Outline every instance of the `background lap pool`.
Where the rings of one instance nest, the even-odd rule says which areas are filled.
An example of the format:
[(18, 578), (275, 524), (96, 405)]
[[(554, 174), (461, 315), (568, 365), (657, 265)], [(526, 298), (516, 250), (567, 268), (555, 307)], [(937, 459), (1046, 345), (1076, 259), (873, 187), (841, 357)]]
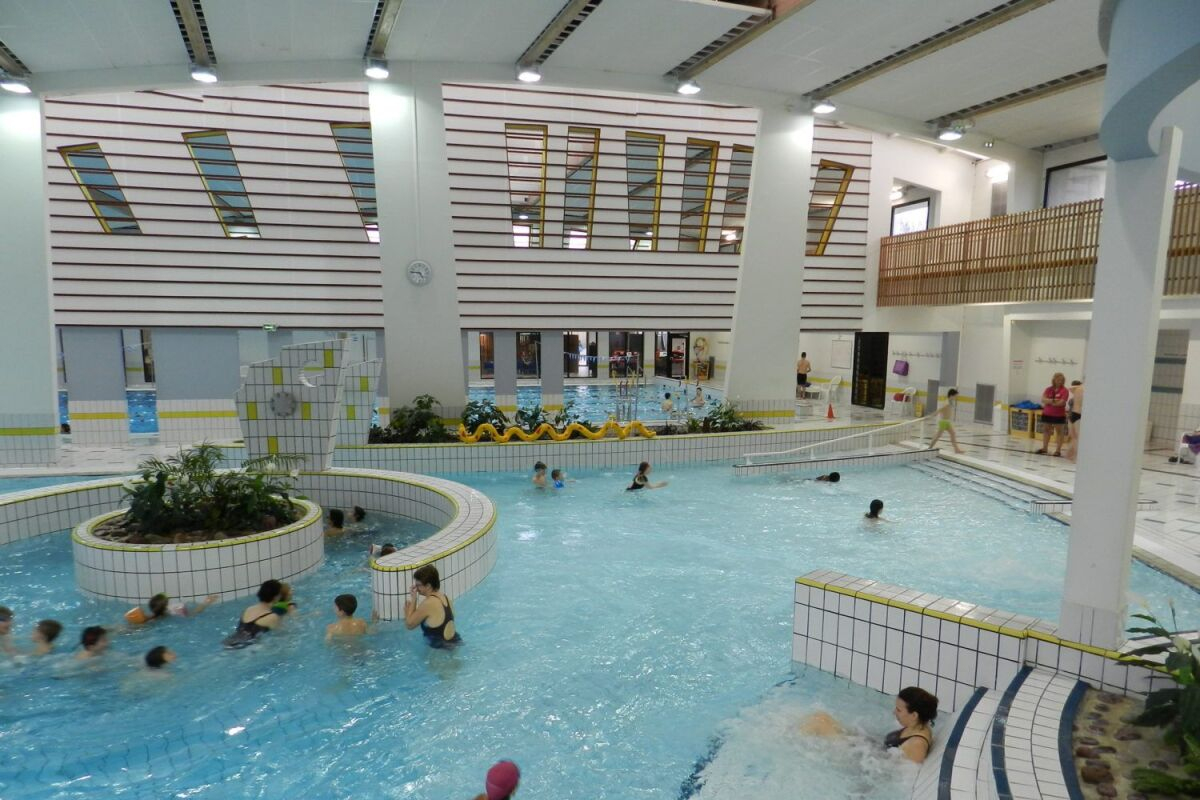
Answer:
[[(702, 416), (717, 406), (723, 398), (722, 392), (702, 386), (706, 400), (705, 407), (693, 410), (689, 403), (695, 392), (695, 385), (681, 384), (677, 381), (662, 379), (662, 383), (652, 380), (645, 385), (636, 389), (637, 399), (637, 418), (643, 420), (664, 420), (668, 415), (660, 410), (665, 392), (670, 392), (677, 412), (682, 413), (690, 410)], [(611, 384), (589, 384), (585, 385), (565, 385), (563, 391), (564, 405), (571, 403), (573, 413), (582, 419), (599, 425), (617, 412), (618, 394), (616, 386)], [(541, 386), (517, 386), (517, 406), (522, 409), (541, 404)], [(472, 401), (495, 399), (494, 388), (477, 386), (469, 388), (468, 399)]]
[[(242, 605), (215, 607), (194, 620), (176, 620), (115, 638), (110, 668), (97, 674), (69, 675), (71, 665), (0, 664), (0, 747), (13, 755), (0, 765), (3, 798), (201, 797), (466, 798), (481, 790), (483, 772), (496, 758), (513, 757), (525, 770), (522, 800), (676, 798), (717, 735), (729, 739), (700, 798), (756, 798), (901, 797), (906, 776), (866, 739), (843, 751), (791, 735), (791, 720), (816, 707), (827, 707), (873, 738), (890, 728), (891, 699), (815, 671), (804, 671), (793, 685), (773, 688), (791, 675), (792, 579), (816, 567), (829, 567), (1021, 612), (1056, 617), (1067, 529), (906, 468), (847, 474), (839, 486), (818, 485), (770, 476), (735, 479), (726, 465), (661, 468), (653, 477), (672, 481), (663, 491), (626, 494), (629, 473), (586, 473), (558, 494), (534, 490), (523, 475), (452, 476), (489, 494), (499, 506), (499, 562), (487, 581), (455, 604), (466, 646), (454, 653), (429, 652), (416, 635), (388, 625), (367, 642), (328, 648), (320, 640), (335, 593), (369, 594), (364, 552), (371, 535), (334, 543), (322, 571), (296, 585), (303, 614), (288, 631), (238, 653), (218, 647)], [(68, 623), (63, 650), (77, 642), (81, 625), (116, 620), (124, 607), (79, 600), (74, 591), (68, 539), (60, 534), (8, 547), (0, 558), (0, 602), (17, 611), (14, 637), (23, 646), (32, 620), (49, 615)], [(1161, 612), (1168, 596), (1197, 624), (1195, 594), (1165, 576), (1136, 564), (1131, 585)], [(133, 660), (161, 641), (182, 654), (174, 680), (149, 684), (138, 678)], [(865, 526), (860, 514), (876, 495), (885, 499), (891, 524)]]

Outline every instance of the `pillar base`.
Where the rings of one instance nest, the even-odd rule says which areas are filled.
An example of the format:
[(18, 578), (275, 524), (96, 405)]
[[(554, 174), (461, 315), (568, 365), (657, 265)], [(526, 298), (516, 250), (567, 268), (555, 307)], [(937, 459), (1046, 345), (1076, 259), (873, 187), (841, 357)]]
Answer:
[(48, 414), (0, 414), (0, 464), (10, 465), (29, 464), (51, 464), (57, 462), (59, 447), (58, 422), (54, 413)]
[(732, 402), (736, 405), (739, 416), (748, 419), (757, 420), (766, 423), (791, 423), (796, 419), (795, 406), (796, 402), (794, 396), (782, 399), (754, 399), (732, 398)]
[(236, 406), (232, 399), (208, 399), (204, 400), (160, 400), (157, 407), (160, 443), (188, 444), (196, 442), (240, 439), (241, 431)]
[(125, 444), (129, 442), (129, 426), (127, 401), (122, 399), (107, 401), (83, 401), (69, 400), (68, 406), (71, 430), (72, 444), (87, 446)]
[(1127, 638), (1124, 628), (1127, 618), (1126, 607), (1122, 606), (1119, 611), (1107, 610), (1065, 601), (1062, 606), (1060, 623), (1056, 634), (1062, 638), (1106, 649), (1114, 650), (1123, 645)]

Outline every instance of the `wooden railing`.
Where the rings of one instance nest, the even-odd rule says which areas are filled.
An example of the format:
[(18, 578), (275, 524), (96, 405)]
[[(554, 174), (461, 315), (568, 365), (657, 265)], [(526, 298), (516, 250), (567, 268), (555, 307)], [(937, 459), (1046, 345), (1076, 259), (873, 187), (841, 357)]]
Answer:
[[(926, 231), (884, 238), (881, 242), (878, 306), (908, 306), (1035, 302), (1090, 299), (1093, 294), (1102, 207), (1100, 199), (930, 229)], [(1164, 293), (1175, 296), (1200, 294), (1200, 185), (1191, 185), (1176, 191)]]

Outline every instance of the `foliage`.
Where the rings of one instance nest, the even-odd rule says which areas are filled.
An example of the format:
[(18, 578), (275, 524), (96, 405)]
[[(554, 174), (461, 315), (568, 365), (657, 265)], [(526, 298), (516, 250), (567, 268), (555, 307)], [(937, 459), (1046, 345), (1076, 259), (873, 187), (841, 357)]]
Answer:
[(131, 506), (119, 525), (125, 532), (145, 536), (169, 536), (178, 532), (198, 532), (234, 536), (285, 525), (298, 517), (298, 511), (289, 500), (294, 474), (286, 471), (304, 461), (302, 456), (275, 456), (246, 462), (242, 470), (217, 471), (224, 454), (215, 444), (203, 443), (190, 450), (183, 450), (165, 460), (150, 458), (138, 465), (141, 482), (126, 484), (124, 489)]
[(539, 425), (550, 422), (548, 416), (541, 405), (539, 404), (532, 406), (518, 409), (514, 417), (514, 424), (527, 432), (532, 433)]
[(736, 404), (727, 400), (710, 411), (699, 421), (699, 431), (704, 433), (717, 432), (753, 431), (765, 429), (765, 425), (761, 421), (747, 419), (740, 416)]
[(488, 423), (494, 426), (499, 433), (503, 433), (509, 424), (506, 416), (489, 400), (470, 401), (464, 409), (461, 419), (463, 427), (469, 432), (475, 432), (479, 426)]
[[(1136, 791), (1147, 794), (1156, 794), (1171, 797), (1200, 797), (1200, 780), (1172, 775), (1156, 769), (1138, 767), (1132, 771), (1133, 786)], [(1184, 770), (1190, 775), (1200, 775), (1200, 740), (1193, 736), (1185, 734), (1183, 739), (1184, 753), (1182, 761)]]
[(441, 406), (437, 399), (426, 393), (414, 398), (411, 405), (405, 405), (393, 410), (387, 427), (381, 428), (373, 425), (368, 439), (369, 443), (436, 443), (456, 441), (456, 436), (446, 428), (442, 420)]
[(551, 421), (556, 428), (561, 431), (571, 424), (578, 422), (582, 422), (582, 415), (575, 412), (574, 400), (566, 402), (562, 408), (555, 414)]
[[(1133, 721), (1134, 725), (1164, 727), (1164, 740), (1179, 747), (1185, 753), (1187, 738), (1200, 739), (1200, 643), (1194, 644), (1184, 637), (1168, 631), (1153, 614), (1134, 614), (1133, 617), (1147, 621), (1149, 626), (1129, 628), (1127, 632), (1145, 634), (1156, 637), (1158, 641), (1131, 651), (1130, 655), (1136, 657), (1134, 664), (1164, 670), (1173, 679), (1175, 686), (1153, 691), (1147, 696), (1144, 711)], [(1177, 627), (1173, 602), (1171, 606), (1172, 627)], [(1145, 656), (1159, 656), (1152, 660)]]

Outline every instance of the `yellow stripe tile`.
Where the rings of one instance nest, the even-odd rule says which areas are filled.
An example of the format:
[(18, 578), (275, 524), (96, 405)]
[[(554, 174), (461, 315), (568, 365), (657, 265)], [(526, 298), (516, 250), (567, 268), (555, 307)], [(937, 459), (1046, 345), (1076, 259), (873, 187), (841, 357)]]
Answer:
[(303, 402), (301, 405), (301, 420), (311, 420), (311, 402)]
[(368, 376), (360, 376), (359, 381), (359, 390), (363, 392), (370, 392), (370, 380)]
[(335, 366), (334, 357), (334, 351), (331, 349), (324, 349), (324, 368), (332, 368)]
[(70, 414), (71, 420), (120, 420), (127, 419), (127, 414), (120, 412), (74, 412)]
[(278, 454), (279, 451), (278, 446), (278, 438), (274, 436), (269, 436), (267, 439), (267, 450), (269, 454)]
[(222, 418), (237, 417), (237, 412), (233, 410), (191, 410), (187, 411), (160, 411), (158, 415), (160, 419), (178, 419), (201, 418)]
[(274, 385), (283, 385), (284, 382), (283, 377), (283, 367), (272, 367), (272, 380)]
[(357, 420), (356, 407), (352, 405), (348, 405), (345, 407), (346, 419), (349, 420)]
[(248, 402), (246, 405), (246, 412), (247, 420), (257, 420), (258, 418), (257, 402)]
[(58, 429), (51, 427), (14, 427), (12, 428), (0, 428), (0, 436), (49, 436), (57, 433)]

